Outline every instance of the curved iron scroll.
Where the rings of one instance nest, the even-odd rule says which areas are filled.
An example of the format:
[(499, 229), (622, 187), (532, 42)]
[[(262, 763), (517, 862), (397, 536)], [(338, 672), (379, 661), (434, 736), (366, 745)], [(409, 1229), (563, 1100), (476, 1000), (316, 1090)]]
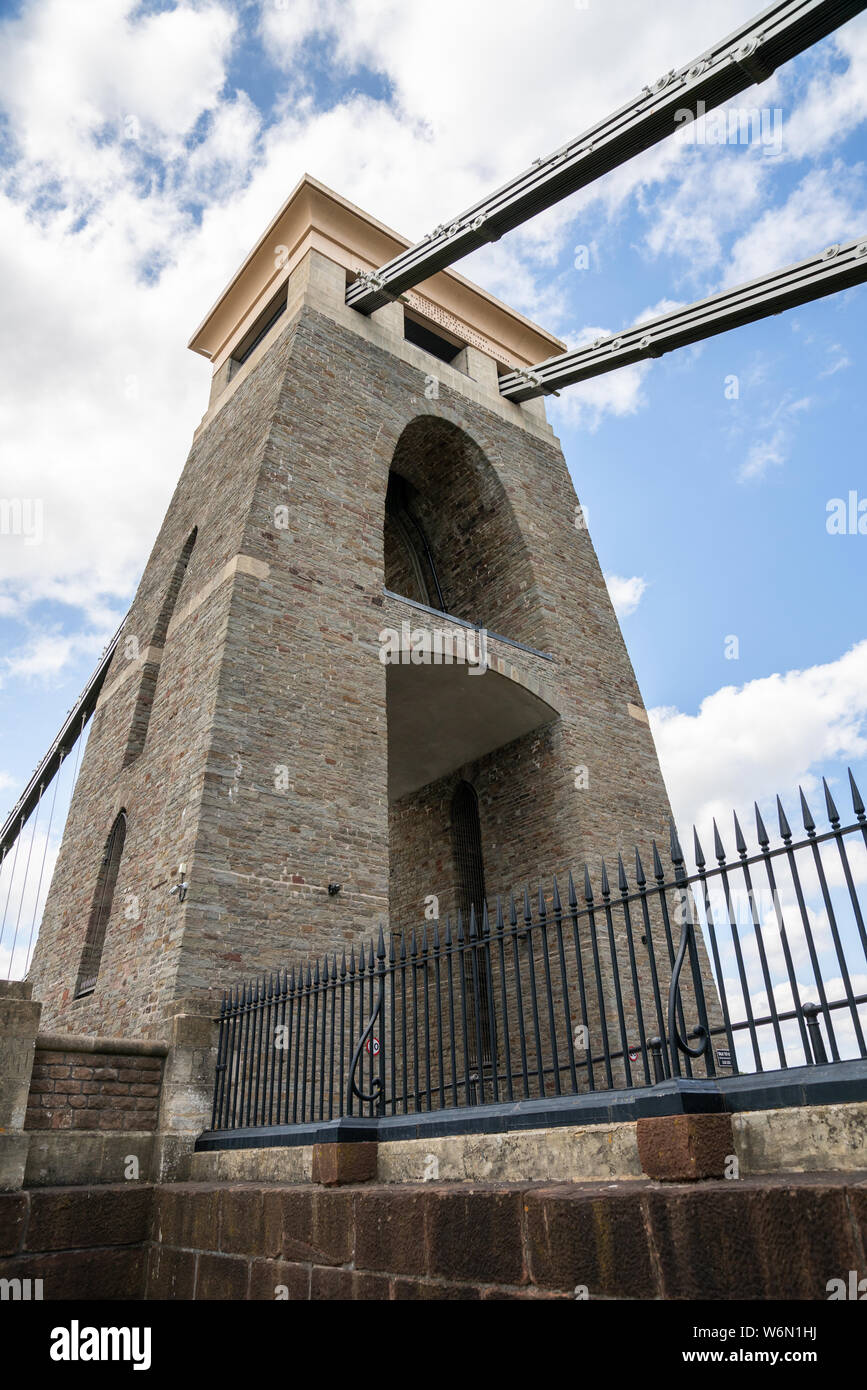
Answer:
[[(680, 975), (686, 955), (691, 943), (690, 934), (694, 928), (688, 920), (683, 923), (680, 944), (671, 979), (668, 1003), (668, 1020), (669, 1038), (674, 1040), (678, 1049), (691, 1058), (698, 1058), (707, 1051), (710, 1037), (701, 1025), (697, 1025), (689, 1035), (700, 1039), (699, 1045), (693, 1048), (681, 1037), (677, 1027), (676, 1010)], [(676, 1062), (676, 1053), (672, 1060)]]
[(351, 1115), (353, 1095), (363, 1103), (371, 1103), (378, 1100), (378, 1108), (382, 1110), (382, 1100), (383, 1082), (380, 1074), (372, 1083), (372, 1089), (369, 1094), (362, 1092), (358, 1087), (355, 1080), (355, 1074), (366, 1042), (382, 1009), (384, 994), (381, 982), (377, 1003), (354, 1051), (350, 1068), (346, 1099), (346, 1112)]

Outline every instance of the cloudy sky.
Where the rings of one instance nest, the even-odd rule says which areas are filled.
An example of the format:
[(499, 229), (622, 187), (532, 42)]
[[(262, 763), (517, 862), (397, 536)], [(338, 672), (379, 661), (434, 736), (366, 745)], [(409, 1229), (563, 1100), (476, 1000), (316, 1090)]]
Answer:
[[(209, 366), (184, 348), (190, 333), (304, 170), (414, 239), (630, 98), (754, 13), (758, 0), (536, 0), (438, 0), (48, 0), (0, 0), (0, 496), (31, 506), (30, 534), (0, 534), (0, 810), (9, 809), (128, 606), (207, 399)], [(867, 785), (867, 633), (864, 616), (865, 535), (828, 533), (831, 500), (866, 499), (864, 366), (867, 293), (862, 287), (660, 360), (572, 388), (549, 407), (619, 610), (678, 816), (685, 823), (792, 790), (826, 773), (839, 786), (847, 761)], [(671, 140), (463, 263), (461, 270), (572, 343), (626, 326), (652, 311), (702, 296), (867, 230), (867, 15), (853, 22), (740, 100), (765, 109), (764, 138), (745, 144)]]

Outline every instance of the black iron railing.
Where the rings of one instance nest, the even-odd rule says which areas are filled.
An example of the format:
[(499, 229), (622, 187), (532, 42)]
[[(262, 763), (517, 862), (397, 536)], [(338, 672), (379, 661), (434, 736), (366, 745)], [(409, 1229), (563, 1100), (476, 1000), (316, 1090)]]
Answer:
[(712, 867), (694, 832), (695, 871), (689, 874), (677, 835), (672, 826), (667, 871), (655, 843), (650, 849), (650, 877), (637, 849), (629, 873), (619, 853), (614, 888), (603, 862), (595, 887), (586, 867), (577, 888), (570, 873), (562, 897), (558, 885), (462, 919), (426, 922), (416, 929), (362, 945), (339, 960), (334, 955), (239, 986), (223, 998), (212, 1130), (303, 1124), (352, 1115), (396, 1115), (597, 1091), (651, 1086), (672, 1077), (710, 1077), (767, 1071), (867, 1056), (867, 929), (857, 886), (867, 881), (867, 819), (862, 799), (850, 772), (853, 823), (843, 825), (828, 786), (824, 784), (829, 828), (820, 832), (801, 792), (804, 835), (796, 841), (778, 798), (779, 843), (773, 844), (756, 805), (756, 850), (749, 852), (739, 821), (734, 817), (735, 859), (729, 858), (715, 822)]

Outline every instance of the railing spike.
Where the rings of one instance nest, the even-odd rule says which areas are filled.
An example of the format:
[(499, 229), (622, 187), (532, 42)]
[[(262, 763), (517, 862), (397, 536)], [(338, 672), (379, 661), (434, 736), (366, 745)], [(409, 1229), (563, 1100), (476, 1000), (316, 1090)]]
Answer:
[(354, 976), (356, 972), (354, 943), (351, 948), (349, 966), (349, 972), (350, 976)]
[(618, 887), (621, 895), (628, 895), (629, 888), (622, 857), (622, 853), (618, 852)]
[(758, 844), (764, 849), (770, 844), (769, 836), (766, 828), (757, 801), (754, 804)]
[(792, 836), (792, 832), (779, 795), (776, 798), (780, 834), (785, 842), (791, 841)]
[(475, 940), (478, 934), (477, 929), (475, 907), (472, 903), (470, 907), (469, 936), (469, 940)]
[(683, 865), (684, 861), (684, 857), (674, 820), (669, 821), (670, 837), (670, 856), (674, 865), (679, 866)]
[(510, 924), (513, 928), (517, 927), (518, 919), (517, 908), (513, 891), (510, 895)]
[(540, 921), (544, 921), (547, 915), (546, 905), (541, 881), (538, 888), (538, 914)]
[(385, 959), (386, 954), (383, 927), (380, 922), (378, 936), (377, 955), (380, 960)]
[(306, 988), (309, 990), (311, 987), (312, 981), (311, 976), (311, 972), (309, 963), (307, 968), (306, 983)]
[(713, 821), (714, 839), (714, 854), (719, 864), (723, 864), (726, 859), (726, 853), (715, 817)]
[(315, 986), (318, 986), (320, 982), (320, 971), (319, 962), (317, 958), (315, 965), (315, 968), (313, 978), (313, 982)]
[(562, 907), (556, 875), (553, 876), (552, 899), (553, 910), (556, 915), (562, 912)]
[(577, 908), (577, 896), (574, 884), (571, 868), (568, 872), (567, 893), (568, 901), (570, 908)]
[(396, 957), (394, 932), (390, 930), (389, 937), (389, 949), (388, 958), (391, 965), (395, 964)]
[(606, 901), (610, 896), (610, 888), (605, 861), (603, 857), (601, 865), (601, 892), (603, 897)]
[(588, 865), (584, 865), (584, 895), (585, 901), (589, 904), (593, 904), (593, 894)]
[(457, 914), (457, 926), (456, 939), (458, 944), (462, 945), (464, 941), (463, 921), (462, 916), (462, 911), (459, 907)]
[(433, 951), (436, 952), (440, 951), (439, 926), (438, 919), (435, 918), (433, 925)]
[(490, 933), (489, 918), (487, 900), (485, 899), (482, 906), (482, 933), (483, 937), (487, 937)]
[(694, 824), (693, 828), (694, 846), (694, 857), (696, 865), (699, 870), (704, 870), (706, 863), (705, 856), (697, 833), (697, 829)]
[(371, 939), (369, 944), (368, 967), (369, 972), (373, 971), (375, 967), (374, 947)]
[(447, 916), (444, 937), (444, 944), (447, 949), (452, 946), (452, 942), (451, 923), (450, 916)]
[(341, 979), (345, 978), (347, 971), (345, 948), (342, 952), (340, 974)]
[(737, 813), (733, 811), (733, 817), (735, 832), (736, 849), (740, 858), (746, 858), (748, 849), (738, 818)]
[(635, 852), (635, 857), (636, 879), (639, 889), (643, 890), (647, 881), (639, 851), (636, 845)]
[(655, 840), (652, 840), (652, 847), (653, 869), (655, 879), (661, 883), (664, 879), (664, 873), (661, 858), (659, 854), (658, 848)]
[(835, 830), (839, 825), (840, 821), (840, 817), (828, 785), (826, 778), (822, 778), (827, 812), (831, 825)]
[(427, 940), (427, 921), (425, 920), (422, 925), (422, 929), (420, 947), (420, 951), (423, 956), (427, 954), (428, 947)]
[(852, 799), (854, 813), (859, 821), (863, 821), (865, 817), (865, 808), (863, 800), (852, 773), (851, 769), (847, 769)]
[(338, 975), (336, 950), (333, 954), (331, 972), (331, 978), (332, 982), (336, 982)]
[(803, 821), (804, 827), (811, 839), (815, 832), (815, 823), (802, 789), (799, 785), (799, 794)]
[(500, 896), (498, 894), (497, 899), (496, 928), (498, 933), (502, 933), (504, 931), (505, 927), (504, 915)]

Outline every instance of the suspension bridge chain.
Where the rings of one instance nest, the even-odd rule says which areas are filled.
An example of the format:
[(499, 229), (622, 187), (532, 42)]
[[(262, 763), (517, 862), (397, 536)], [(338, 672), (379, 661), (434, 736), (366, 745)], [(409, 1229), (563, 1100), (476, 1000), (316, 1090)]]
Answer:
[(816, 43), (867, 8), (867, 0), (780, 0), (686, 65), (661, 76), (633, 101), (546, 157), (537, 159), (530, 168), (449, 222), (441, 224), (418, 242), (375, 271), (362, 271), (346, 292), (346, 304), (368, 315), (419, 283), (518, 226), (680, 129), (684, 111), (712, 110), (754, 84), (763, 82), (780, 66)]
[(11, 847), (17, 840), (24, 825), (38, 805), (42, 795), (57, 774), (67, 754), (77, 742), (94, 711), (126, 620), (126, 616), (103, 652), (97, 666), (72, 709), (68, 712), (60, 731), (33, 773), (21, 796), (0, 829), (0, 865), (2, 865)]
[(636, 362), (650, 358), (836, 292), (867, 280), (867, 234), (851, 242), (831, 245), (803, 261), (692, 304), (674, 310), (541, 363), (528, 370), (516, 370), (500, 378), (501, 395), (519, 403)]

